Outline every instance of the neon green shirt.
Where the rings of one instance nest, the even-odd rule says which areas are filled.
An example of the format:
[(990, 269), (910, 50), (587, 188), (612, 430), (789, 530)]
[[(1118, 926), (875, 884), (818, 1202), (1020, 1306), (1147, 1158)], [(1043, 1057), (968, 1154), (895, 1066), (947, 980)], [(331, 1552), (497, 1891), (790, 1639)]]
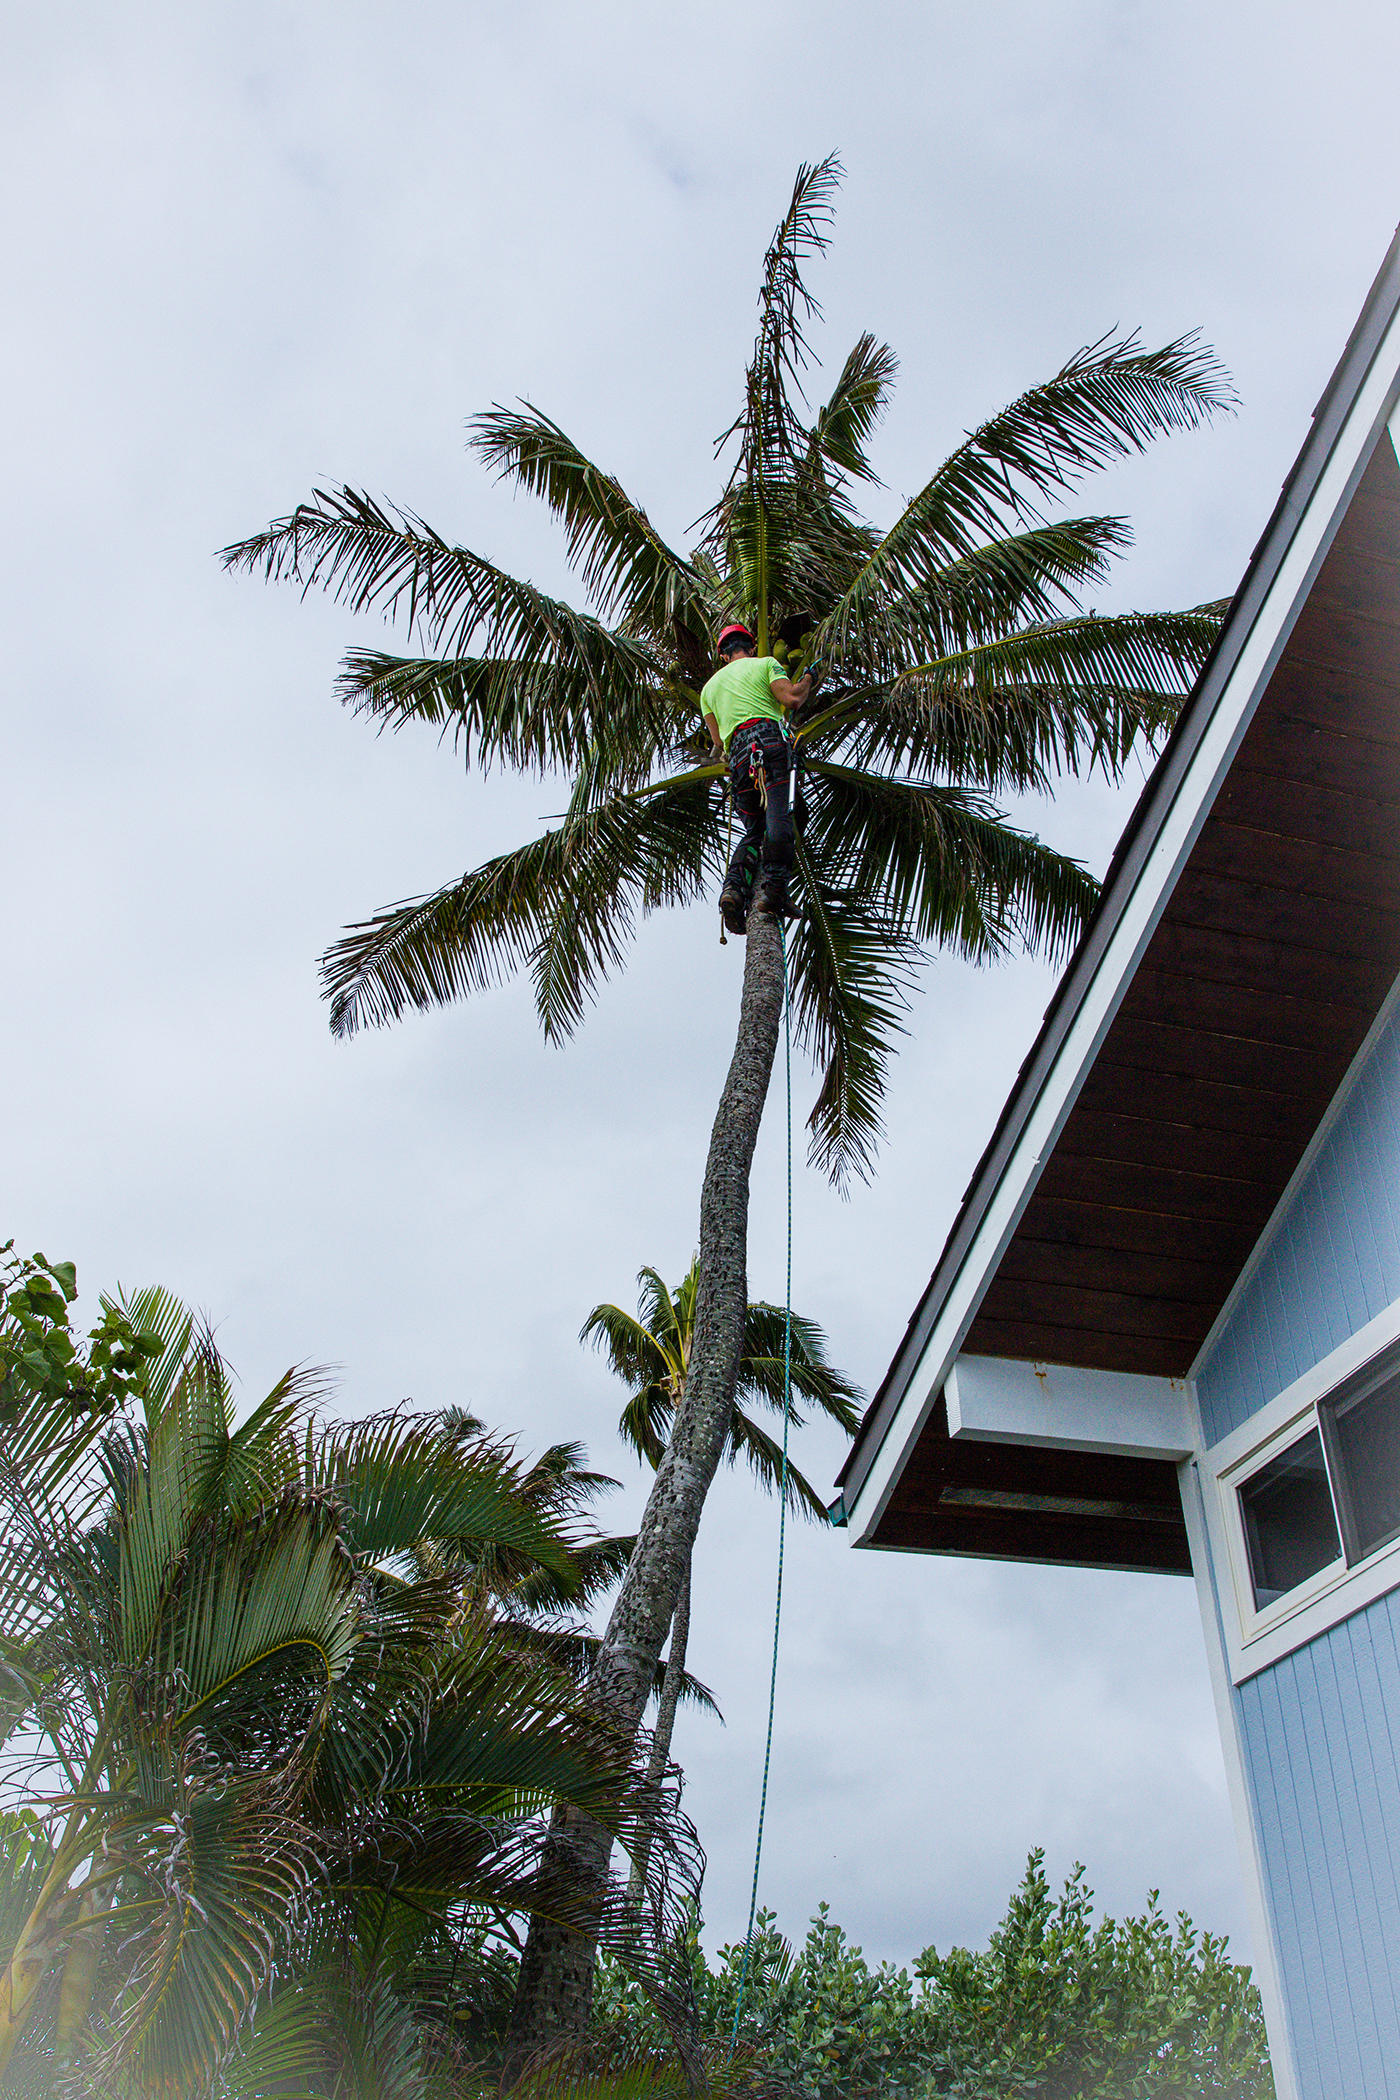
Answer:
[(783, 721), (787, 712), (772, 697), (770, 689), (773, 681), (789, 676), (783, 664), (771, 656), (763, 658), (739, 657), (724, 665), (711, 676), (702, 689), (700, 701), (702, 715), (714, 715), (723, 745), (727, 749), (733, 730), (742, 722), (760, 717)]

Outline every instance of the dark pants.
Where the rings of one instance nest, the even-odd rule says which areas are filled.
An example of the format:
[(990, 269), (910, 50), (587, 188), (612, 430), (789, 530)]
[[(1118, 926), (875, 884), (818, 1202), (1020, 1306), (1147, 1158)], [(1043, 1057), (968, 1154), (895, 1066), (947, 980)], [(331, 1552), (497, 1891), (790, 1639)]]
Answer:
[(786, 873), (793, 864), (794, 846), (791, 801), (791, 748), (779, 722), (764, 717), (740, 724), (731, 735), (728, 760), (734, 810), (745, 831), (730, 863), (725, 883), (737, 888), (747, 906), (760, 870)]

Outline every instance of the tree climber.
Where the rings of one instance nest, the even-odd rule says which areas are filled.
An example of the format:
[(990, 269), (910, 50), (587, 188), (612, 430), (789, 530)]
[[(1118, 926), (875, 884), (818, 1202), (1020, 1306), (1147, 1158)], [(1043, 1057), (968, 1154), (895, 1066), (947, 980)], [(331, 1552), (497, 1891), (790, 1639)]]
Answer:
[(792, 682), (776, 657), (757, 657), (755, 636), (741, 624), (730, 624), (721, 631), (716, 644), (721, 666), (704, 685), (700, 697), (701, 710), (717, 757), (727, 754), (733, 807), (744, 824), (744, 835), (730, 862), (719, 900), (724, 925), (733, 934), (745, 933), (749, 908), (789, 916), (787, 881), (794, 854), (790, 793), (792, 762), (786, 714), (806, 701), (811, 687), (810, 673)]

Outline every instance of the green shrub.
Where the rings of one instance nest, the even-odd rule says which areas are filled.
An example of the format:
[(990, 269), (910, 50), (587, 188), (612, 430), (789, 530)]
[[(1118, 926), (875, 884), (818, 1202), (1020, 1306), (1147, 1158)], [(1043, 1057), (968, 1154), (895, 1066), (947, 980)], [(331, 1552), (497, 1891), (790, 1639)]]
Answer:
[[(1077, 1867), (1058, 1898), (1052, 1896), (1038, 1851), (984, 1951), (926, 1949), (909, 1970), (868, 1963), (821, 1906), (796, 1954), (764, 1911), (756, 1929), (737, 2032), (786, 2091), (803, 2100), (855, 2100), (878, 2093), (885, 2100), (1272, 2100), (1260, 2000), (1247, 1968), (1228, 1959), (1224, 1940), (1196, 1930), (1184, 1914), (1169, 1924), (1153, 1892), (1142, 1917), (1094, 1922), (1092, 1893)], [(665, 2037), (636, 1987), (604, 1958), (594, 2004), (598, 2038), (639, 2050), (665, 2050)], [(743, 1961), (743, 1944), (722, 1949), (711, 1966), (693, 1929), (690, 1949), (703, 2035), (710, 2044), (725, 2042), (733, 2029)]]

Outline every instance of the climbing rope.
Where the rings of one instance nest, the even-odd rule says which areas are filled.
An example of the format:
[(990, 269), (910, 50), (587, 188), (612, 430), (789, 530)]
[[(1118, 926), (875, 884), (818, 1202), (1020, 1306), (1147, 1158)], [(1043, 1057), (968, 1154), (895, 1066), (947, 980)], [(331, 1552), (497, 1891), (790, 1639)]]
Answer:
[(750, 1969), (773, 1741), (785, 1549), (791, 1406), (793, 1191), (792, 1100), (790, 990), (788, 977), (784, 921), (778, 918), (783, 965), (783, 1007), (786, 1091), (786, 1201), (787, 1215), (783, 1379), (783, 1429), (780, 1480), (780, 1515), (768, 1714), (750, 1902), (743, 1957), (730, 2042), (731, 2052), (737, 2042), (741, 2013)]
[[(732, 844), (734, 809), (732, 785), (726, 774), (725, 786), (727, 790), (728, 810), (728, 827), (725, 857), (725, 880), (728, 880), (728, 870), (732, 856)], [(722, 906), (720, 912), (720, 945), (728, 945), (724, 922)]]

